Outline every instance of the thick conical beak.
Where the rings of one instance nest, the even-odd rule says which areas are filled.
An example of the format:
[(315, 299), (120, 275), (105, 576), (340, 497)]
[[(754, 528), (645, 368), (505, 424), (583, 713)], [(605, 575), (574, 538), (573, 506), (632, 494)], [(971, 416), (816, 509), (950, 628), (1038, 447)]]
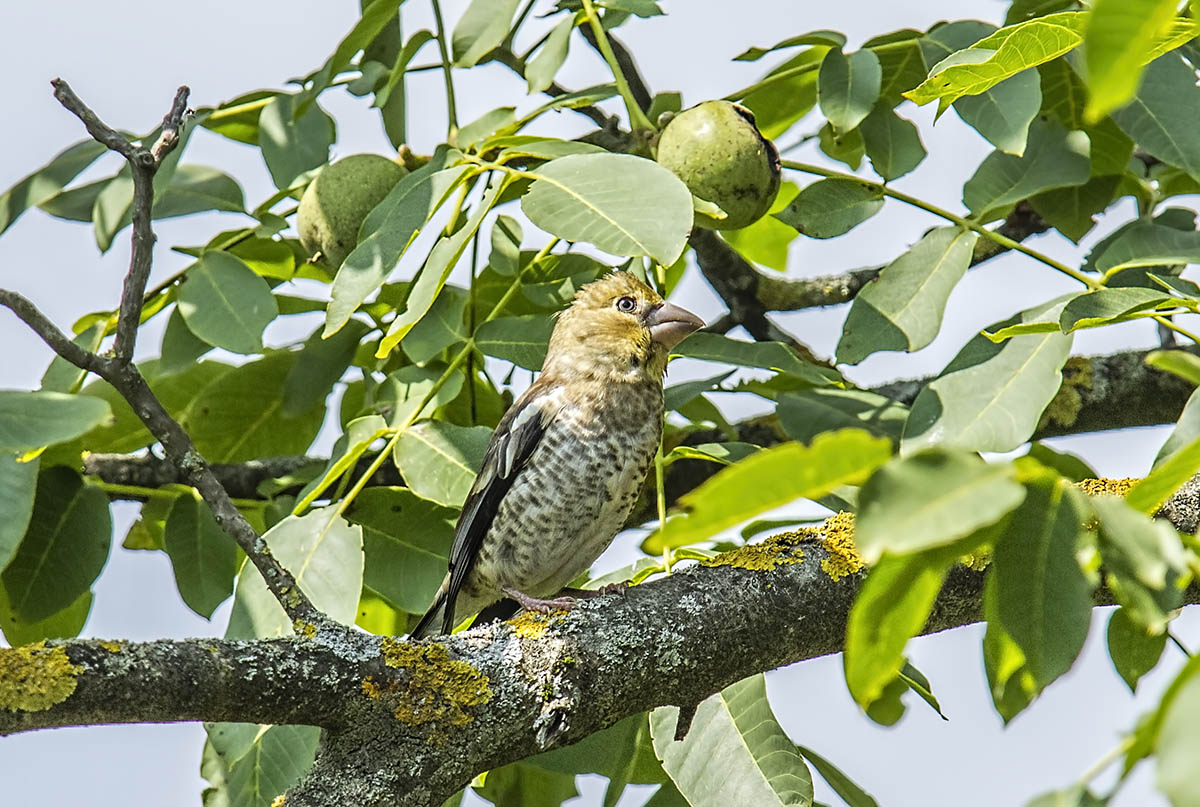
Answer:
[(675, 346), (684, 339), (705, 325), (704, 321), (685, 309), (670, 303), (664, 303), (650, 312), (646, 320), (653, 340), (669, 349)]

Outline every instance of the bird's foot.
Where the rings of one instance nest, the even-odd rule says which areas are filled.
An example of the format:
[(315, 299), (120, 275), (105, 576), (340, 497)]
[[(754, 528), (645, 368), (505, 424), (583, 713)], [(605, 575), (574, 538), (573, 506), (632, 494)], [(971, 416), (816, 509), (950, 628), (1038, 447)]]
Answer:
[(544, 599), (533, 597), (511, 587), (503, 587), (504, 593), (526, 610), (548, 613), (558, 610), (571, 610), (578, 604), (575, 597), (563, 596), (552, 599)]
[(624, 594), (630, 585), (628, 581), (623, 581), (619, 582), (611, 583), (606, 584), (598, 589), (585, 589), (565, 588), (559, 593), (568, 595), (578, 599), (592, 599), (618, 593)]

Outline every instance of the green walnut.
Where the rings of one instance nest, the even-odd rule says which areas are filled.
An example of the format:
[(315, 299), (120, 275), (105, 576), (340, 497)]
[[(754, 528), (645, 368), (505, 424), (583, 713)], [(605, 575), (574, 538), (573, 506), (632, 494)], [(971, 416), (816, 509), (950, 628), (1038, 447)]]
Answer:
[(301, 244), (311, 254), (320, 253), (326, 263), (333, 268), (338, 268), (356, 245), (359, 229), (365, 217), (408, 172), (406, 168), (381, 155), (371, 154), (357, 154), (345, 157), (325, 167), (309, 185), (302, 197), (298, 210), (297, 227)]
[(715, 204), (728, 215), (720, 220), (698, 212), (694, 220), (698, 226), (714, 229), (737, 229), (749, 225), (767, 213), (775, 199), (780, 185), (780, 166), (778, 153), (771, 141), (763, 137), (756, 127), (753, 114), (743, 106), (720, 100), (710, 100), (688, 109), (673, 117), (662, 131), (657, 148), (657, 161), (681, 178), (695, 196)]

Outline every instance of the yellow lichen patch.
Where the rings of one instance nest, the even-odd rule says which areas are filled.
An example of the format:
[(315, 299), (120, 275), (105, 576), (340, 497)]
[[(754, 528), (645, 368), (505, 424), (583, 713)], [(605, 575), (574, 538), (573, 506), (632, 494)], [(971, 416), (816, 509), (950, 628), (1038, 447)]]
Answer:
[(1076, 483), (1077, 487), (1090, 496), (1108, 495), (1124, 497), (1132, 486), (1140, 480), (1134, 478), (1114, 479), (1099, 478), (1082, 480)]
[(1068, 427), (1073, 425), (1083, 405), (1080, 389), (1091, 389), (1093, 380), (1091, 362), (1087, 358), (1075, 356), (1068, 359), (1062, 370), (1063, 379), (1060, 388), (1044, 411), (1039, 424), (1039, 429), (1052, 425)]
[(822, 560), (820, 567), (832, 580), (836, 581), (860, 571), (865, 565), (858, 553), (854, 541), (854, 514), (839, 512), (817, 527), (809, 529), (819, 534), (819, 539), (824, 549), (829, 553), (828, 557)]
[(64, 647), (47, 648), (44, 640), (33, 644), (14, 648), (0, 649), (0, 709), (33, 712), (46, 710), (68, 698), (76, 689), (78, 676), (84, 669), (71, 663)]
[(98, 646), (111, 653), (119, 653), (124, 649), (125, 642), (121, 641), (107, 640), (97, 640)]
[(316, 626), (308, 622), (296, 618), (293, 622), (293, 629), (296, 635), (302, 638), (310, 640), (316, 638), (318, 632)]
[(959, 562), (966, 567), (975, 571), (983, 571), (990, 565), (992, 558), (992, 553), (990, 548), (983, 548), (976, 552), (960, 557)]
[(798, 529), (772, 536), (761, 543), (744, 546), (701, 561), (701, 565), (710, 567), (727, 566), (758, 571), (769, 571), (779, 566), (797, 563), (803, 559), (803, 552), (798, 544), (807, 539)]
[(508, 621), (516, 635), (522, 638), (535, 640), (540, 639), (551, 625), (561, 620), (565, 612), (558, 611), (547, 614), (527, 610), (523, 610)]
[(402, 687), (388, 687), (388, 692), (396, 701), (395, 718), (409, 725), (439, 724), (430, 738), (431, 743), (445, 740), (445, 726), (463, 727), (474, 719), (467, 709), (490, 702), (492, 695), (488, 678), (468, 662), (452, 659), (446, 647), (440, 644), (414, 644), (387, 637), (381, 641), (382, 656), (387, 666), (407, 671), (408, 679)]
[(374, 699), (380, 698), (382, 694), (382, 690), (378, 683), (376, 683), (373, 677), (368, 675), (364, 679), (361, 685), (363, 693), (368, 697)]
[(271, 804), (271, 807), (284, 807), (286, 800), (286, 794), (281, 794), (274, 799)]

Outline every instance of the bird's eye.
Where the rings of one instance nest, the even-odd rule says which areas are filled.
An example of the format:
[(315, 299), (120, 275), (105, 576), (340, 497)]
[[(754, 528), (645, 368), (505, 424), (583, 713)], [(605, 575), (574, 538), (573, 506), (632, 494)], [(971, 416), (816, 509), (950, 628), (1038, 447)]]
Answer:
[(636, 302), (633, 297), (625, 296), (618, 299), (616, 303), (616, 308), (625, 313), (632, 313), (636, 308)]

